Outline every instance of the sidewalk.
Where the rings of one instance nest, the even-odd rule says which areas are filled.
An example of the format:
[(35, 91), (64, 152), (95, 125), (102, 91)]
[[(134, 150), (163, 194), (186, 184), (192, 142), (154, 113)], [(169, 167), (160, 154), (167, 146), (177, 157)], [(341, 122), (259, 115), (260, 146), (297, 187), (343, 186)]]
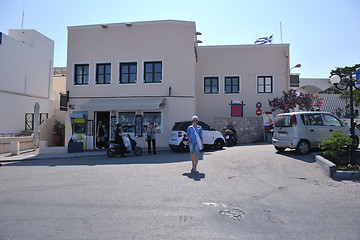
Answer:
[[(53, 153), (39, 154), (39, 149), (33, 150), (29, 149), (31, 150), (27, 150), (21, 151), (19, 155), (17, 155), (11, 156), (11, 153), (6, 153), (0, 154), (0, 163), (5, 162), (23, 161), (38, 160), (61, 159), (75, 158), (90, 157), (107, 157), (106, 150), (87, 150), (83, 152), (75, 153)], [(164, 147), (160, 147), (156, 149), (159, 152), (170, 150), (169, 148)], [(143, 147), (143, 154), (147, 152), (147, 147), (145, 150)], [(133, 155), (133, 153), (131, 153), (127, 155)]]

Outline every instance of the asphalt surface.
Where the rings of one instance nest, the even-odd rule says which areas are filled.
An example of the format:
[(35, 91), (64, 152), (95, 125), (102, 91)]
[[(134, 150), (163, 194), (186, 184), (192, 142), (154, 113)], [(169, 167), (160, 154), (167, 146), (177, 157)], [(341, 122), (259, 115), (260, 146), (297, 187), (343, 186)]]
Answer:
[(169, 151), (161, 151), (156, 155), (129, 156), (125, 158), (108, 158), (104, 155), (12, 162), (3, 162), (0, 168), (0, 239), (195, 239), (300, 239), (312, 240), (335, 239), (360, 240), (360, 181), (336, 181), (328, 177), (311, 154), (301, 156), (290, 150), (282, 154), (276, 153), (272, 145), (248, 145), (229, 148), (219, 151), (207, 151), (202, 153), (197, 174), (190, 174), (191, 164), (189, 154), (174, 153)]

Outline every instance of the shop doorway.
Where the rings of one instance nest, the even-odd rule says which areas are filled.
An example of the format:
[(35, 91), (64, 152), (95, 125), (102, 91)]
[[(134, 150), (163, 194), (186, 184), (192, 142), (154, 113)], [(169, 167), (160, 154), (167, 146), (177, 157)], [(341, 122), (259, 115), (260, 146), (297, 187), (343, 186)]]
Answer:
[[(102, 112), (95, 112), (95, 123), (96, 121), (95, 128), (95, 135), (94, 133), (95, 139), (95, 148), (98, 149), (104, 149), (108, 148), (108, 144), (110, 133), (110, 113), (109, 111), (106, 111)], [(102, 137), (100, 137), (101, 133), (100, 126), (100, 122), (102, 123), (104, 132), (104, 136)]]

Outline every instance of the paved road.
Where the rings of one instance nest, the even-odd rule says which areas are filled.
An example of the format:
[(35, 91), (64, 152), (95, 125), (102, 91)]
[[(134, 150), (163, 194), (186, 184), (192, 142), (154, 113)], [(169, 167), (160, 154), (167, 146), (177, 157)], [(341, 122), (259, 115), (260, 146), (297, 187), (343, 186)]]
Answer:
[(312, 155), (300, 156), (291, 151), (280, 154), (275, 153), (272, 145), (234, 146), (221, 151), (208, 151), (203, 154), (199, 163), (199, 174), (189, 174), (191, 166), (188, 154), (161, 152), (157, 155), (145, 155), (138, 157), (117, 158), (97, 157), (19, 162), (3, 165), (0, 169), (0, 239), (195, 239), (275, 239), (319, 240), (327, 239), (360, 240), (360, 183), (356, 181), (335, 181), (329, 178), (321, 167), (315, 162)]

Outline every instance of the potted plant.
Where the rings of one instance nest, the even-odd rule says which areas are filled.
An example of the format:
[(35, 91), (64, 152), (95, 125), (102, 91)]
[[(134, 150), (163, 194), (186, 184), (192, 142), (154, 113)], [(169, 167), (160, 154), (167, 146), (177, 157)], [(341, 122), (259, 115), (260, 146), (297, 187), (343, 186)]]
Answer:
[(65, 132), (65, 125), (59, 121), (57, 119), (53, 127), (53, 130), (54, 142), (56, 146), (60, 146), (61, 145), (64, 138)]

